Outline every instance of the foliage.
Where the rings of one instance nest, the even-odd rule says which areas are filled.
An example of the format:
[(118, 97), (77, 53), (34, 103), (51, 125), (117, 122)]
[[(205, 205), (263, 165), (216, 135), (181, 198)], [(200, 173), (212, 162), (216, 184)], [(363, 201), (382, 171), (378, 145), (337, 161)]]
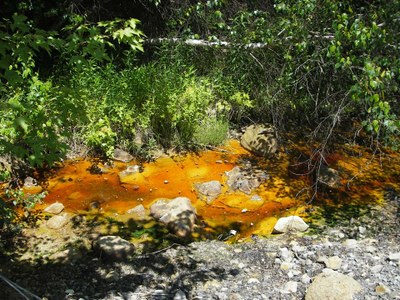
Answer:
[[(33, 194), (25, 194), (22, 189), (11, 189), (9, 188), (5, 190), (4, 195), (0, 197), (0, 231), (7, 230), (10, 226), (12, 227), (15, 222), (22, 218), (29, 219), (31, 211), (37, 203), (40, 203), (45, 196), (45, 193)], [(17, 212), (18, 209), (21, 212), (20, 215)]]
[(298, 0), (278, 0), (271, 3), (259, 1), (208, 1), (188, 2), (184, 5), (180, 2), (164, 13), (172, 21), (168, 23), (172, 33), (182, 33), (191, 38), (228, 42), (232, 45), (225, 48), (187, 50), (193, 54), (185, 56), (188, 64), (193, 63), (196, 68), (203, 69), (206, 61), (208, 69), (207, 75), (213, 76), (219, 72), (223, 74), (219, 79), (226, 78), (241, 90), (247, 92), (254, 101), (252, 119), (268, 121), (283, 129), (288, 126), (288, 118), (293, 125), (307, 124), (318, 139), (330, 139), (333, 128), (343, 125), (346, 130), (356, 130), (351, 123), (362, 124), (365, 131), (375, 138), (388, 143), (394, 142), (399, 131), (399, 48), (398, 28), (400, 1), (373, 1), (369, 2)]
[(216, 146), (221, 145), (227, 139), (227, 135), (229, 127), (228, 121), (222, 119), (218, 119), (214, 117), (209, 117), (202, 121), (196, 129), (194, 133), (193, 139), (196, 144), (204, 146), (209, 146), (207, 145)]
[(139, 21), (133, 18), (126, 20), (117, 19), (110, 21), (102, 21), (95, 24), (86, 23), (85, 18), (79, 15), (75, 15), (71, 17), (72, 23), (62, 30), (69, 32), (64, 41), (62, 51), (69, 64), (77, 65), (79, 66), (92, 61), (98, 62), (111, 61), (110, 55), (114, 53), (109, 50), (116, 49), (116, 44), (124, 44), (129, 46), (131, 51), (135, 52), (139, 51), (143, 51), (142, 42), (143, 33), (137, 27)]
[[(2, 113), (0, 117), (0, 153), (8, 153), (28, 161), (33, 166), (51, 165), (65, 156), (67, 149), (66, 139), (69, 135), (70, 129), (77, 121), (77, 117), (86, 118), (80, 111), (85, 104), (76, 93), (53, 85), (51, 79), (43, 80), (37, 70), (36, 61), (40, 55), (40, 50), (45, 50), (49, 56), (60, 56), (60, 65), (63, 61), (68, 66), (82, 69), (82, 66), (94, 62), (110, 61), (111, 50), (116, 49), (115, 44), (125, 44), (130, 46), (130, 51), (142, 51), (142, 33), (137, 27), (138, 19), (105, 21), (92, 24), (87, 24), (82, 16), (71, 16), (72, 23), (64, 28), (65, 36), (55, 32), (38, 29), (26, 16), (14, 14), (11, 20), (4, 20), (0, 25), (0, 52), (1, 56), (0, 65), (0, 89), (3, 93), (0, 97), (0, 109)], [(91, 118), (92, 123), (89, 127), (88, 140), (89, 144), (110, 144), (110, 137), (105, 127), (98, 124)], [(110, 146), (106, 152), (110, 154)]]
[[(151, 147), (155, 142), (167, 147), (178, 147), (185, 148), (192, 144), (194, 135), (200, 125), (212, 113), (212, 108), (218, 106), (219, 94), (215, 92), (215, 86), (206, 79), (198, 76), (190, 67), (177, 65), (171, 66), (161, 60), (157, 63), (150, 63), (146, 65), (137, 66), (128, 61), (124, 69), (118, 69), (111, 64), (99, 69), (94, 65), (79, 69), (71, 76), (69, 89), (74, 90), (85, 99), (84, 114), (89, 118), (81, 120), (82, 135), (86, 136), (87, 143), (109, 155), (115, 144), (123, 145), (134, 152), (140, 152), (143, 144)], [(222, 118), (224, 114), (220, 111), (218, 118)], [(136, 139), (141, 135), (141, 140)]]

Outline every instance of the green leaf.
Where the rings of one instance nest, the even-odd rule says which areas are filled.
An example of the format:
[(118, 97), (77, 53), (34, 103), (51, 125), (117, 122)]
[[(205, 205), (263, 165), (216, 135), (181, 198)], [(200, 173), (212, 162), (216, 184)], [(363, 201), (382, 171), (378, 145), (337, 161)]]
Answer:
[(375, 80), (371, 79), (369, 83), (371, 87), (371, 88), (376, 89), (378, 86), (378, 82)]
[(18, 117), (15, 121), (16, 126), (20, 127), (26, 134), (28, 131), (28, 125), (25, 118), (21, 117)]

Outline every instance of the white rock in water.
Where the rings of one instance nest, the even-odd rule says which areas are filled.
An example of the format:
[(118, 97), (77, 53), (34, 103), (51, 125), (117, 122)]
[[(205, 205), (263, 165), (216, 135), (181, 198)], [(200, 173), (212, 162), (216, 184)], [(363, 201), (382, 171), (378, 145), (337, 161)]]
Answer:
[(57, 215), (57, 214), (61, 213), (64, 209), (64, 205), (62, 203), (56, 202), (48, 206), (44, 209), (44, 212)]
[(291, 231), (300, 231), (302, 232), (307, 230), (309, 226), (299, 217), (297, 216), (291, 216), (287, 217), (284, 217), (279, 219), (275, 225), (274, 228), (273, 233), (285, 233)]
[(130, 209), (125, 213), (130, 214), (136, 215), (135, 216), (139, 219), (145, 219), (146, 217), (147, 216), (145, 207), (141, 204), (140, 204), (136, 206), (135, 207)]
[(351, 277), (340, 273), (335, 271), (329, 270), (329, 272), (324, 272), (320, 274), (315, 277), (312, 283), (308, 288), (306, 293), (305, 300), (319, 300), (323, 299), (338, 300), (352, 300), (354, 295), (362, 290), (361, 285), (355, 280)]

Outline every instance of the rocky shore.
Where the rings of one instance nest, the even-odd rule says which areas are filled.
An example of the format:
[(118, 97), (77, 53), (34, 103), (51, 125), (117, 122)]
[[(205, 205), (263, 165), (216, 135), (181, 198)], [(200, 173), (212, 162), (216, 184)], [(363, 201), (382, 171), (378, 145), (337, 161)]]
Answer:
[[(230, 244), (220, 241), (212, 240), (189, 243), (185, 245), (173, 244), (159, 251), (134, 256), (129, 259), (117, 262), (108, 261), (89, 247), (75, 247), (75, 252), (64, 246), (69, 255), (61, 253), (46, 260), (35, 259), (47, 247), (51, 247), (62, 241), (50, 237), (36, 236), (36, 247), (30, 244), (35, 238), (31, 236), (29, 242), (21, 237), (19, 250), (13, 255), (3, 258), (0, 267), (0, 273), (10, 280), (42, 299), (243, 299), (400, 299), (400, 241), (399, 196), (391, 193), (384, 207), (372, 207), (369, 214), (357, 219), (352, 219), (332, 227), (323, 226), (318, 229), (318, 233), (293, 234), (293, 233), (277, 235), (266, 238), (255, 236), (246, 242)], [(20, 295), (3, 281), (0, 285), (1, 299), (21, 299)], [(20, 259), (29, 248), (37, 253), (31, 253), (31, 259)], [(82, 241), (82, 235), (64, 237), (64, 239)]]

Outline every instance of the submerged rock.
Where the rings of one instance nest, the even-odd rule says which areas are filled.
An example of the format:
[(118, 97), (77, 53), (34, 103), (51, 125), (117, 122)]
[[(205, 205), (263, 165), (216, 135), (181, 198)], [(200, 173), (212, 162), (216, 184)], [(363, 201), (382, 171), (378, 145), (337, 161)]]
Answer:
[(233, 192), (238, 190), (246, 194), (252, 194), (253, 190), (257, 188), (268, 179), (267, 173), (259, 170), (244, 170), (237, 166), (230, 171), (226, 172), (225, 173), (227, 177), (226, 183)]
[(44, 209), (44, 212), (57, 215), (57, 214), (61, 213), (64, 209), (64, 205), (62, 203), (56, 202), (48, 206)]
[(335, 189), (339, 188), (340, 184), (340, 176), (338, 171), (332, 168), (330, 168), (324, 165), (322, 165), (319, 170), (318, 176), (317, 177), (317, 181), (320, 186), (326, 187), (331, 189)]
[(309, 227), (300, 217), (296, 216), (291, 216), (287, 217), (283, 217), (278, 220), (274, 227), (273, 232), (274, 233), (285, 233), (291, 231), (306, 231)]
[(113, 158), (114, 160), (119, 161), (126, 163), (127, 163), (133, 160), (133, 156), (127, 152), (121, 149), (117, 148), (115, 150), (114, 148)]
[(305, 300), (319, 300), (323, 299), (340, 300), (352, 300), (354, 295), (362, 290), (361, 285), (355, 280), (351, 277), (340, 273), (335, 271), (330, 270), (317, 275), (314, 279), (312, 283), (307, 290)]
[(245, 132), (242, 136), (240, 142), (243, 147), (247, 150), (257, 155), (262, 156), (268, 156), (273, 154), (278, 151), (278, 141), (276, 137), (276, 130), (271, 126), (267, 126), (259, 124), (255, 124), (257, 125), (252, 125), (247, 128)]
[(176, 235), (180, 237), (189, 237), (193, 230), (196, 218), (196, 210), (192, 205), (189, 198), (184, 197), (178, 197), (172, 200), (168, 199), (161, 199), (156, 201), (150, 208), (150, 212), (153, 217), (158, 220), (164, 224)]
[(215, 180), (207, 182), (195, 184), (195, 188), (199, 195), (199, 198), (206, 201), (208, 205), (209, 204), (213, 201), (220, 195), (222, 190), (220, 181)]
[(140, 171), (140, 166), (138, 165), (134, 165), (132, 166), (128, 166), (125, 170), (118, 173), (118, 174), (121, 184), (132, 184), (136, 186), (137, 186), (137, 184), (142, 182), (146, 179), (144, 177)]
[(126, 240), (118, 236), (113, 236), (103, 236), (96, 239), (93, 243), (93, 248), (95, 252), (103, 258), (114, 261), (120, 261), (126, 259), (134, 254), (134, 248), (133, 244)]

